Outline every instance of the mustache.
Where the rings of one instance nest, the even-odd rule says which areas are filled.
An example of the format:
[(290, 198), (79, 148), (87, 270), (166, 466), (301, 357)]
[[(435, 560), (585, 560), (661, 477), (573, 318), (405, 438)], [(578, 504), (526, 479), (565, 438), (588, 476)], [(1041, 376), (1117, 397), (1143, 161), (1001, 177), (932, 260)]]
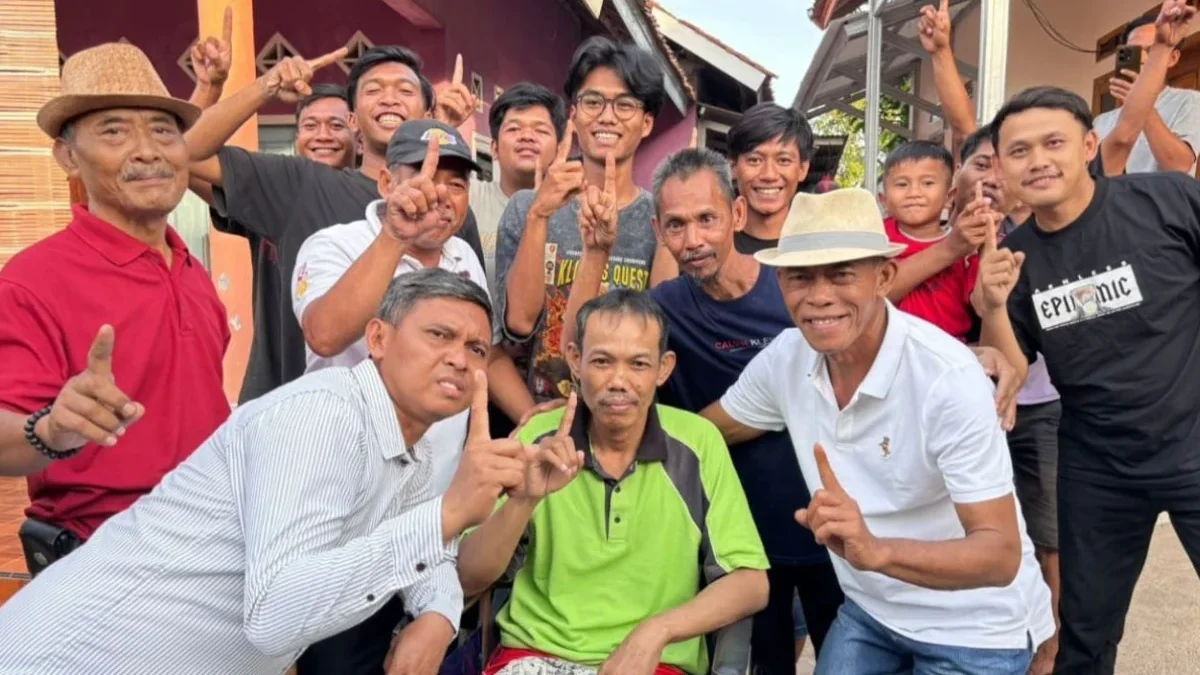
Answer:
[(601, 397), (598, 401), (600, 405), (633, 405), (637, 403), (637, 399), (636, 398), (624, 395), (610, 395)]
[(713, 256), (715, 254), (711, 251), (703, 251), (683, 255), (680, 260), (681, 263), (690, 263), (698, 260), (702, 260)]
[(157, 179), (167, 179), (174, 178), (176, 174), (174, 170), (166, 166), (154, 166), (150, 167), (130, 167), (123, 170), (120, 175), (121, 181), (131, 181)]

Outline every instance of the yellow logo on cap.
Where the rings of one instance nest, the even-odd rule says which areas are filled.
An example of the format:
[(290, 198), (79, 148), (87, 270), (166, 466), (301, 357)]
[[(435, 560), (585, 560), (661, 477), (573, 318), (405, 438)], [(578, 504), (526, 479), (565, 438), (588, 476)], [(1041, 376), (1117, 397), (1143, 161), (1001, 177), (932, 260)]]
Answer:
[(435, 138), (440, 146), (450, 145), (456, 145), (457, 141), (454, 137), (443, 130), (437, 127), (428, 129), (421, 137), (420, 140), (427, 142), (431, 137)]

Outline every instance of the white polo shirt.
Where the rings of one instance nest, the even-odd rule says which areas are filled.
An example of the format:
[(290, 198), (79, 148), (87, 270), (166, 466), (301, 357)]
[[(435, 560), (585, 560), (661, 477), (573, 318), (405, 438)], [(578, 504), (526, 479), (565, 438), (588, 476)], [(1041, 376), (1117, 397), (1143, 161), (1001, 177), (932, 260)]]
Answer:
[[(868, 374), (844, 410), (839, 411), (823, 357), (808, 346), (798, 328), (785, 331), (753, 359), (734, 386), (720, 400), (725, 411), (742, 425), (769, 431), (788, 429), (810, 492), (821, 487), (813, 451), (814, 444), (821, 443), (842, 486), (857, 501), (870, 531), (877, 537), (937, 541), (964, 537), (964, 530), (953, 505), (995, 499), (1014, 492), (1011, 459), (993, 400), (993, 387), (972, 351), (937, 327), (888, 305), (888, 324), (882, 346)], [(1023, 556), (1018, 576), (1009, 587), (948, 591), (926, 589), (876, 573), (858, 571), (837, 555), (830, 555), (845, 595), (883, 625), (905, 637), (930, 644), (974, 648), (1017, 649), (1043, 642), (1055, 633), (1048, 589), (1043, 581), (1018, 507)]]
[[(383, 228), (378, 211), (385, 201), (377, 200), (367, 205), (364, 220), (331, 226), (314, 233), (302, 245), (298, 254), (291, 286), (294, 313), (300, 323), (307, 307), (328, 292), (349, 268), (379, 236)], [(466, 438), (468, 410), (434, 424), (418, 442), (418, 446), (430, 444), (435, 459), (434, 482), (435, 493), (440, 494), (449, 486)], [(458, 237), (451, 237), (443, 246), (439, 267), (470, 279), (487, 291), (487, 281), (478, 258), (467, 243)], [(306, 344), (307, 365), (306, 373), (333, 366), (353, 367), (370, 357), (364, 336), (342, 352), (332, 357), (321, 357)], [(404, 255), (393, 277), (422, 269), (422, 264), (412, 256)]]

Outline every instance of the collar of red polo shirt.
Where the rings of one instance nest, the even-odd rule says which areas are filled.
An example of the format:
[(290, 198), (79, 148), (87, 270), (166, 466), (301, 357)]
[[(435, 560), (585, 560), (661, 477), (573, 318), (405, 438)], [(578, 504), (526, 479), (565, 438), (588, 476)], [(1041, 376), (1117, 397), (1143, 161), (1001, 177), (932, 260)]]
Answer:
[[(150, 246), (95, 215), (84, 206), (76, 204), (72, 206), (73, 219), (68, 228), (86, 243), (115, 265), (122, 266), (127, 265), (148, 252), (156, 252)], [(172, 227), (166, 227), (166, 243), (177, 259), (191, 264), (190, 252), (182, 239)]]

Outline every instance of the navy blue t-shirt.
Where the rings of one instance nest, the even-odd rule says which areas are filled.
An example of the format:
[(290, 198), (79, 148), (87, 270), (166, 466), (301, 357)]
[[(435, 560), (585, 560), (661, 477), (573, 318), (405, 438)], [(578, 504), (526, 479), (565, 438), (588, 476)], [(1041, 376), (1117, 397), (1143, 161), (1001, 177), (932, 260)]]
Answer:
[[(690, 279), (682, 276), (654, 287), (650, 292), (669, 318), (669, 346), (678, 356), (677, 368), (659, 393), (664, 402), (696, 413), (717, 400), (734, 384), (749, 362), (781, 332), (795, 326), (786, 309), (776, 277), (766, 268), (760, 268), (759, 279), (746, 295), (731, 301), (715, 301)], [(787, 432), (768, 433), (752, 441), (731, 447), (731, 455), (770, 562), (777, 565), (805, 565), (828, 561), (827, 552), (815, 542), (810, 532), (795, 522), (793, 512), (808, 505), (810, 497)]]

